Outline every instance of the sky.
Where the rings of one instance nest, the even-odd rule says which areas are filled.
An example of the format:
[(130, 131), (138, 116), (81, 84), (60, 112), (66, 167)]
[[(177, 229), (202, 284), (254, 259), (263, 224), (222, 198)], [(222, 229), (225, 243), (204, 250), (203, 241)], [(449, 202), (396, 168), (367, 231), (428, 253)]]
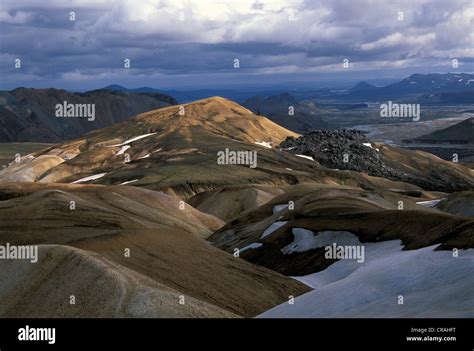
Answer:
[[(131, 88), (149, 86), (160, 89), (192, 90), (205, 88), (228, 89), (293, 88), (344, 87), (363, 80), (380, 85), (401, 79), (414, 73), (474, 72), (474, 0), (310, 0), (269, 1), (263, 0), (232, 0), (228, 1), (194, 0), (97, 0), (91, 1), (67, 0), (57, 1), (0, 0), (0, 89), (12, 89), (19, 86), (32, 87), (52, 87), (73, 90), (95, 89), (111, 84), (119, 84)], [(459, 66), (452, 67), (455, 58)], [(127, 58), (131, 65), (126, 67)]]

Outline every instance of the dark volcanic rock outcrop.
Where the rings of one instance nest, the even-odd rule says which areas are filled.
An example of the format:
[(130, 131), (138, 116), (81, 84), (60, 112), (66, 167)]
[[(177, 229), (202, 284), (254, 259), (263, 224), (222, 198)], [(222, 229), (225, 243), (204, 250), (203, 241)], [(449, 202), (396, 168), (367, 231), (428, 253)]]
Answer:
[(449, 162), (439, 163), (441, 160), (432, 155), (425, 153), (420, 155), (408, 154), (404, 151), (381, 144), (380, 149), (363, 134), (355, 130), (344, 130), (322, 131), (318, 130), (307, 133), (297, 138), (289, 137), (279, 145), (280, 149), (295, 154), (309, 156), (327, 168), (365, 172), (371, 175), (397, 181), (401, 181), (413, 184), (428, 190), (450, 192), (471, 189), (474, 183), (468, 169), (453, 169)]
[(316, 130), (308, 133), (298, 138), (288, 137), (280, 146), (280, 148), (295, 154), (305, 155), (312, 157), (323, 166), (334, 169), (351, 170), (361, 172), (366, 172), (371, 175), (384, 177), (399, 180), (403, 178), (403, 173), (387, 166), (383, 162), (379, 153), (372, 145), (369, 139), (363, 134), (356, 130), (339, 130), (327, 131)]

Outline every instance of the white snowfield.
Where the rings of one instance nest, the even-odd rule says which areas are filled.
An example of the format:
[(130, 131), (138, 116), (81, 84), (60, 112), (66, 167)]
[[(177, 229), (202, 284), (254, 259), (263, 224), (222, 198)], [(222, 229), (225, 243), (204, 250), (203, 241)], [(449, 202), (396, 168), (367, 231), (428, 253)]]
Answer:
[(299, 154), (296, 154), (294, 155), (302, 158), (310, 159), (308, 160), (314, 161), (314, 158), (313, 157)]
[(278, 229), (283, 226), (288, 222), (286, 221), (279, 221), (272, 223), (262, 234), (260, 238), (261, 239), (262, 239), (271, 234)]
[[(401, 251), (403, 247), (400, 239), (377, 243), (365, 243), (365, 262), (361, 264), (353, 260), (341, 260), (331, 265), (323, 271), (305, 276), (294, 278), (314, 288), (314, 290), (296, 298), (293, 305), (286, 302), (263, 313), (257, 317), (280, 318), (301, 318), (314, 317), (318, 318), (357, 317), (413, 317), (417, 318), (452, 317), (474, 317), (474, 249), (459, 250), (459, 257), (453, 257), (453, 251), (434, 251), (437, 245), (414, 250)], [(398, 304), (400, 296), (403, 296), (403, 304)]]
[(255, 144), (268, 148), (272, 148), (271, 143), (272, 142), (267, 142), (264, 141), (260, 142), (255, 142)]
[(128, 144), (133, 142), (150, 136), (153, 135), (154, 135), (158, 133), (148, 133), (150, 134), (146, 134), (135, 137), (127, 140), (119, 144), (116, 144), (108, 146), (109, 147), (120, 147)]
[(81, 183), (98, 179), (106, 175), (108, 173), (101, 173), (93, 175), (83, 178), (82, 178), (71, 183), (73, 184), (77, 183)]
[(438, 199), (425, 201), (416, 202), (416, 203), (425, 207), (431, 208), (435, 206), (440, 202), (446, 198), (440, 198), (442, 199)]

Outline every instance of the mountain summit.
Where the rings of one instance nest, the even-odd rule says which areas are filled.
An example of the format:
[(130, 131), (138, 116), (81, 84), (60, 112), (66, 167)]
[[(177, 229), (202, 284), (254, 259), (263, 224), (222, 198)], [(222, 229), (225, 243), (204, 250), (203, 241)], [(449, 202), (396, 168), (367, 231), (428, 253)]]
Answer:
[(193, 134), (201, 132), (221, 136), (228, 137), (243, 142), (252, 143), (264, 141), (272, 143), (276, 145), (283, 140), (289, 135), (296, 135), (296, 134), (267, 119), (266, 117), (256, 115), (251, 111), (230, 100), (216, 96), (186, 104), (156, 110), (141, 114), (130, 121), (132, 123), (144, 124), (149, 126), (153, 130), (160, 128), (162, 136), (176, 133), (191, 138), (196, 138)]
[[(90, 132), (82, 137), (24, 157), (19, 163), (13, 162), (0, 174), (0, 181), (28, 181), (47, 183), (88, 183), (125, 185), (130, 184), (173, 193), (182, 198), (230, 184), (292, 184), (310, 181), (338, 184), (353, 184), (365, 188), (373, 188), (382, 178), (371, 177), (381, 173), (368, 168), (369, 174), (341, 172), (339, 167), (332, 164), (321, 165), (321, 160), (304, 151), (279, 149), (278, 145), (289, 137), (296, 139), (299, 135), (229, 100), (219, 97), (212, 97), (186, 104), (167, 107), (147, 112), (111, 126)], [(404, 177), (384, 181), (384, 186), (409, 189), (417, 188), (412, 183), (425, 189), (449, 190), (454, 186), (464, 189), (472, 184), (470, 170), (462, 166), (438, 159), (429, 154), (423, 155), (381, 144), (373, 147), (379, 149), (370, 153), (375, 157), (381, 157), (386, 166), (413, 175), (408, 178)], [(230, 154), (253, 155), (242, 162), (235, 162), (229, 157), (223, 164), (217, 156), (221, 153)], [(322, 138), (330, 144), (335, 142), (332, 134), (322, 133)], [(345, 148), (335, 148), (332, 157), (342, 157)], [(341, 145), (345, 145), (346, 134), (340, 134)], [(360, 141), (357, 149), (370, 148)], [(393, 180), (407, 182), (402, 185), (394, 183)]]
[[(13, 163), (0, 174), (1, 179), (12, 181), (67, 182), (102, 182), (116, 184), (141, 180), (153, 185), (181, 187), (184, 181), (189, 182), (195, 177), (197, 183), (202, 184), (227, 182), (234, 177), (237, 183), (258, 177), (268, 181), (275, 176), (275, 170), (268, 173), (236, 165), (222, 166), (217, 164), (217, 153), (227, 150), (251, 152), (257, 150), (263, 159), (259, 166), (259, 170), (267, 159), (273, 159), (277, 156), (269, 150), (281, 143), (286, 137), (298, 135), (256, 114), (232, 101), (219, 97), (212, 97), (187, 104), (167, 107), (143, 113), (125, 121), (89, 133), (78, 139), (51, 147), (43, 151), (23, 158), (21, 163)], [(283, 170), (292, 163), (281, 165)], [(272, 164), (279, 163), (274, 159)]]
[(364, 81), (362, 82), (360, 82), (350, 89), (350, 91), (368, 91), (377, 89), (377, 87), (371, 84)]

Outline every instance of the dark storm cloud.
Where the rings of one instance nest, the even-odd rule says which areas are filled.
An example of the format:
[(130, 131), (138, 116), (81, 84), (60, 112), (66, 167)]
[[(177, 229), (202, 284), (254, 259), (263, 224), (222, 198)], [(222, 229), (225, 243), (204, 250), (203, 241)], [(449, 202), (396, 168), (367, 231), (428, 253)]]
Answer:
[[(421, 71), (450, 71), (449, 61), (458, 57), (464, 71), (472, 70), (474, 51), (472, 27), (474, 23), (474, 12), (470, 1), (387, 1), (346, 0), (296, 1), (285, 2), (255, 1), (223, 2), (201, 1), (96, 1), (76, 2), (2, 1), (0, 8), (0, 73), (3, 77), (2, 88), (11, 88), (18, 85), (35, 85), (73, 87), (90, 87), (104, 82), (115, 83), (125, 82), (134, 86), (166, 84), (179, 86), (185, 80), (188, 86), (214, 82), (244, 83), (263, 73), (267, 82), (278, 76), (297, 81), (311, 76), (320, 77), (329, 74), (359, 77), (361, 72), (391, 72), (398, 70), (400, 75)], [(348, 59), (353, 63), (350, 70), (341, 70), (342, 59)], [(22, 58), (21, 70), (13, 68), (15, 58)], [(126, 58), (131, 59), (132, 69), (125, 69), (122, 62)], [(76, 13), (76, 22), (69, 21), (70, 10)], [(239, 71), (233, 67), (234, 59), (240, 59)], [(399, 21), (399, 11), (403, 11), (404, 19)]]

